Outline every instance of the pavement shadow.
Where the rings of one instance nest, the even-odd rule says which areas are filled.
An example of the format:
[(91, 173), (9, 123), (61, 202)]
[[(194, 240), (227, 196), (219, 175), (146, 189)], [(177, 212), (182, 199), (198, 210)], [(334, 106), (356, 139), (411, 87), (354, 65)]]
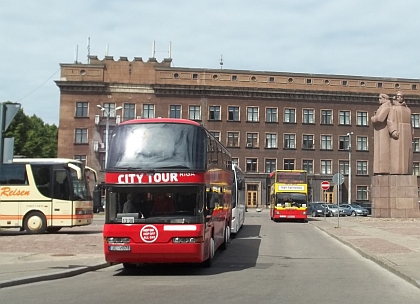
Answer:
[(237, 271), (241, 271), (245, 269), (257, 267), (258, 268), (267, 268), (271, 265), (256, 264), (261, 243), (261, 237), (260, 235), (261, 225), (244, 225), (241, 229), (231, 241), (226, 251), (217, 251), (213, 260), (213, 265), (209, 268), (204, 268), (199, 264), (142, 264), (133, 269), (125, 269), (122, 267), (116, 270), (115, 276), (180, 276), (203, 275), (215, 275), (228, 272)]

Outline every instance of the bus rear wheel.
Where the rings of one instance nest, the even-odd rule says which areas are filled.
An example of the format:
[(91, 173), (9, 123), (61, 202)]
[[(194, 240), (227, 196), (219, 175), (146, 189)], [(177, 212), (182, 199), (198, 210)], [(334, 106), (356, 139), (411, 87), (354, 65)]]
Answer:
[(24, 227), (25, 231), (29, 234), (38, 234), (43, 233), (47, 230), (46, 223), (46, 219), (44, 215), (40, 212), (36, 211), (32, 212), (31, 212), (25, 217), (24, 222)]
[(230, 229), (229, 225), (226, 224), (225, 227), (224, 236), (224, 240), (220, 248), (222, 249), (220, 250), (226, 250), (228, 246), (230, 239)]

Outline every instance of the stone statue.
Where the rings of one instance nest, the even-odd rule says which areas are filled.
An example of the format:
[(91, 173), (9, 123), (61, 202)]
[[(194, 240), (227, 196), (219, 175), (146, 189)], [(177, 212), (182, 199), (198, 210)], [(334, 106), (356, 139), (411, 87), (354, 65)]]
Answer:
[(389, 150), (391, 154), (390, 163), (390, 174), (397, 174), (404, 175), (402, 174), (412, 175), (412, 159), (413, 155), (412, 148), (412, 131), (413, 133), (411, 122), (411, 111), (407, 106), (404, 100), (404, 94), (399, 90), (393, 100), (393, 105), (390, 107), (387, 121), (388, 129), (390, 136), (390, 141)]
[(379, 94), (379, 101), (380, 105), (374, 116), (370, 117), (374, 128), (374, 146), (373, 169), (373, 173), (376, 175), (386, 174), (390, 174), (390, 136), (387, 124), (388, 124), (387, 120), (390, 109), (392, 105), (388, 95), (384, 94)]

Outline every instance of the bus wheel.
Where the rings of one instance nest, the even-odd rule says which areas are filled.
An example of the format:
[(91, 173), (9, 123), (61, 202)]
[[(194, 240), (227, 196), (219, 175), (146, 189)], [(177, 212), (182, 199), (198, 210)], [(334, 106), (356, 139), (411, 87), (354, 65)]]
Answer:
[(48, 233), (55, 233), (59, 231), (59, 229), (60, 231), (62, 227), (47, 227), (46, 230)]
[(229, 225), (226, 224), (225, 227), (224, 236), (224, 240), (220, 248), (222, 249), (220, 250), (226, 250), (228, 246), (228, 244), (230, 240), (230, 229)]
[(215, 245), (213, 237), (212, 236), (209, 242), (209, 255), (208, 259), (204, 261), (202, 265), (207, 268), (211, 267), (212, 265), (213, 259), (215, 252)]
[(24, 228), (28, 234), (35, 234), (44, 233), (46, 230), (46, 219), (44, 215), (40, 212), (36, 211), (35, 212), (31, 212), (25, 217), (24, 222)]

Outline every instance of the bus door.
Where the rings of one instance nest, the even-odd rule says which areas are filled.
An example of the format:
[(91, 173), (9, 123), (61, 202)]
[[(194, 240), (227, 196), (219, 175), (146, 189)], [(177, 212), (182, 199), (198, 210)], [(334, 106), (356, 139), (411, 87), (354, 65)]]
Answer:
[(53, 200), (51, 209), (51, 225), (56, 226), (73, 225), (72, 217), (73, 211), (73, 204), (71, 200), (70, 181), (68, 177), (69, 172), (63, 169), (55, 169), (53, 176)]

